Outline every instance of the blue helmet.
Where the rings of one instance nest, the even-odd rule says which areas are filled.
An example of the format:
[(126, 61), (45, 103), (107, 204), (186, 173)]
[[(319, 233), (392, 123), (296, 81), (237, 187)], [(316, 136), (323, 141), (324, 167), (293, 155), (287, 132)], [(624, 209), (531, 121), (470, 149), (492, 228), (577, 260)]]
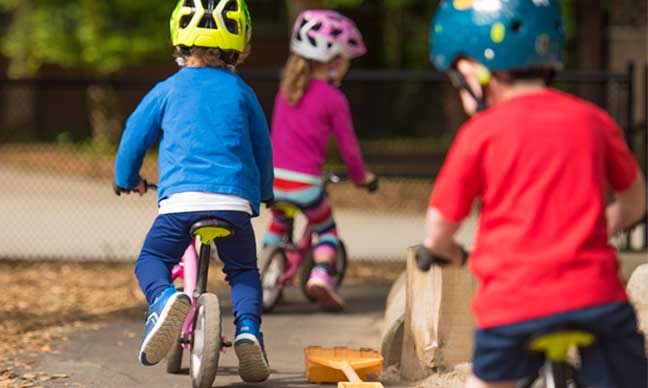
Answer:
[(492, 71), (502, 71), (533, 67), (548, 67), (561, 69), (565, 37), (565, 30), (558, 0), (442, 0), (430, 29), (430, 53), (432, 62), (439, 70), (446, 71), (458, 57), (469, 57), (479, 62)]

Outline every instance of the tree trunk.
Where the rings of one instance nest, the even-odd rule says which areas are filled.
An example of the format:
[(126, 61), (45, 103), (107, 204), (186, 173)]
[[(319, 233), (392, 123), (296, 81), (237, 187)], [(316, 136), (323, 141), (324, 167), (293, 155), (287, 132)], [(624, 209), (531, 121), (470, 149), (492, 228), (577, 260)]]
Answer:
[(2, 123), (2, 127), (0, 133), (0, 142), (16, 140), (25, 140), (29, 141), (42, 139), (37, 139), (35, 114), (35, 93), (33, 87), (29, 84), (25, 85), (4, 85), (2, 93), (3, 102)]
[(96, 85), (90, 85), (87, 90), (87, 95), (89, 119), (91, 125), (93, 140), (96, 144), (102, 145), (111, 144), (115, 144), (119, 141), (119, 137), (121, 132), (123, 123), (122, 116), (119, 104), (119, 96), (116, 90), (110, 86)]

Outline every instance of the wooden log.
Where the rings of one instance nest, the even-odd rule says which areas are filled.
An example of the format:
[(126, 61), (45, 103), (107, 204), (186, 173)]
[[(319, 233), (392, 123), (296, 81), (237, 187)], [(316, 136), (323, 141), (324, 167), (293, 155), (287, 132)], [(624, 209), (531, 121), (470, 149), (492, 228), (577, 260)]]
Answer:
[(641, 330), (648, 341), (648, 264), (645, 264), (638, 267), (632, 274), (628, 283), (627, 290), (630, 299), (636, 311), (640, 330)]
[(404, 271), (394, 283), (391, 289), (387, 299), (384, 320), (384, 327), (381, 340), (381, 353), (384, 359), (383, 366), (384, 369), (400, 364), (402, 350), (406, 303), (406, 272)]
[(416, 267), (414, 249), (410, 248), (407, 261), (406, 311), (403, 344), (403, 351), (401, 357), (401, 375), (406, 380), (420, 380), (437, 371), (450, 370), (456, 366), (470, 361), (472, 349), (474, 322), (469, 304), (478, 284), (467, 269), (433, 267), (427, 272), (421, 271)]

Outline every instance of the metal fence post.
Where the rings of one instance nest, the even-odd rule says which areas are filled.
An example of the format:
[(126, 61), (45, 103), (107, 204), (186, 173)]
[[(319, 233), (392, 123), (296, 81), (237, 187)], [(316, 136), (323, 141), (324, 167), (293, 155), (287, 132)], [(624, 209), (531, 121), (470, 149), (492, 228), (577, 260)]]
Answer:
[(626, 67), (627, 87), (628, 98), (626, 108), (625, 136), (629, 146), (630, 150), (634, 151), (634, 84), (635, 66), (633, 62), (629, 62)]

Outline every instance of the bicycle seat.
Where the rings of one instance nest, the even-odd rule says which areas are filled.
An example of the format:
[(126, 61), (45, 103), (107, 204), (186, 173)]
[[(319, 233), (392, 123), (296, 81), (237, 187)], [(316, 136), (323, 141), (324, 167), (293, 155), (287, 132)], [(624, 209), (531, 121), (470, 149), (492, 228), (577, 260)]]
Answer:
[(548, 360), (555, 362), (567, 362), (569, 350), (573, 347), (582, 348), (590, 346), (595, 342), (595, 336), (591, 333), (584, 330), (566, 329), (549, 332), (532, 338), (529, 344), (529, 350), (537, 352), (544, 353)]
[(232, 224), (223, 220), (212, 218), (198, 221), (191, 226), (190, 230), (191, 236), (199, 236), (203, 244), (210, 244), (216, 239), (229, 237), (235, 233), (236, 227)]
[(301, 209), (301, 207), (298, 203), (287, 200), (278, 200), (273, 204), (273, 208), (282, 212), (289, 218), (294, 218)]

